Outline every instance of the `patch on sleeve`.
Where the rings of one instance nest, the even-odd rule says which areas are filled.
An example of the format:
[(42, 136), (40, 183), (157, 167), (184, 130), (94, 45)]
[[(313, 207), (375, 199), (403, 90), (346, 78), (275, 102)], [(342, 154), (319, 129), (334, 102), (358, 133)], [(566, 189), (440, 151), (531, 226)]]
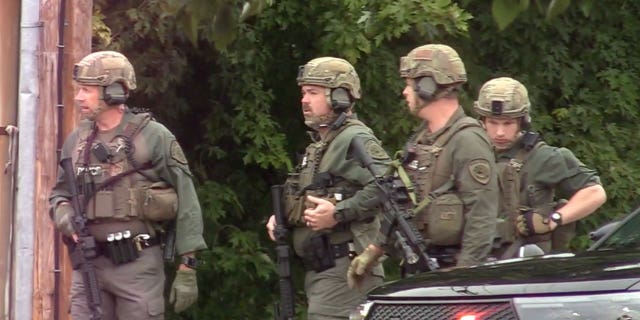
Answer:
[(184, 153), (179, 144), (176, 140), (171, 141), (170, 150), (170, 155), (172, 159), (181, 164), (185, 165), (189, 164), (186, 158)]
[(389, 158), (385, 150), (374, 140), (368, 140), (365, 145), (365, 149), (366, 151), (372, 158), (377, 159), (385, 159)]
[(473, 179), (482, 184), (485, 185), (490, 181), (491, 175), (491, 168), (488, 161), (484, 159), (475, 159), (470, 162), (468, 167), (470, 174), (473, 178)]

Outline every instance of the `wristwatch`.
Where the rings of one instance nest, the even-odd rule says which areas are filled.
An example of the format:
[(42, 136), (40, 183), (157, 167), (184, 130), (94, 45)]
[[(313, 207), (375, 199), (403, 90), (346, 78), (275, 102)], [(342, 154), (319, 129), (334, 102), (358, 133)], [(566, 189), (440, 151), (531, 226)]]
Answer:
[(551, 220), (555, 222), (558, 226), (561, 226), (562, 224), (562, 215), (561, 213), (556, 211), (556, 212), (551, 213), (549, 217), (550, 219)]
[(187, 256), (182, 256), (181, 260), (181, 264), (183, 264), (188, 267), (195, 270), (197, 268), (198, 262), (196, 258), (195, 257)]

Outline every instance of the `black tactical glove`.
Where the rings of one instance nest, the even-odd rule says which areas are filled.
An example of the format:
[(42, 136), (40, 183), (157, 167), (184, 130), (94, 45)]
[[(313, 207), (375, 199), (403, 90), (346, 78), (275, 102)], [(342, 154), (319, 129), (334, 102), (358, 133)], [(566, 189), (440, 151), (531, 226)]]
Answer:
[(532, 236), (538, 234), (545, 234), (551, 232), (552, 230), (549, 224), (550, 220), (549, 218), (538, 213), (533, 211), (528, 211), (519, 215), (516, 220), (516, 227), (519, 233), (524, 236)]

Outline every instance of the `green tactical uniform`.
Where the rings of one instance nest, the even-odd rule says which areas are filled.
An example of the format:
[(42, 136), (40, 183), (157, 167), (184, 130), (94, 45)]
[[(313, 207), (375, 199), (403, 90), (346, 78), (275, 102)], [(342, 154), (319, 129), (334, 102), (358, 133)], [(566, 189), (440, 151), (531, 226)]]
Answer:
[(497, 209), (498, 188), (493, 154), (486, 134), (476, 119), (465, 116), (464, 111), (460, 107), (444, 127), (436, 132), (430, 134), (423, 128), (409, 144), (415, 143), (415, 159), (403, 166), (416, 189), (418, 203), (422, 201), (431, 193), (433, 199), (424, 209), (420, 210), (412, 220), (422, 232), (429, 246), (428, 250), (432, 257), (437, 257), (442, 266), (453, 265), (464, 266), (482, 263), (491, 249), (494, 234)]
[[(348, 153), (353, 137), (362, 137), (366, 149), (380, 173), (384, 172), (390, 159), (371, 130), (353, 116), (347, 116), (347, 111), (353, 107), (353, 100), (360, 98), (360, 85), (358, 76), (352, 66), (345, 60), (331, 57), (313, 59), (302, 67), (298, 76), (299, 85), (313, 85), (326, 87), (327, 102), (333, 110), (326, 120), (331, 128), (321, 137), (316, 131), (311, 134), (313, 142), (306, 148), (305, 155), (285, 183), (285, 208), (289, 224), (293, 229), (293, 244), (296, 255), (302, 259), (305, 269), (305, 290), (308, 301), (308, 320), (348, 319), (350, 313), (365, 297), (368, 290), (381, 283), (384, 275), (382, 265), (375, 266), (373, 273), (360, 290), (350, 289), (347, 284), (346, 275), (352, 255), (361, 253), (368, 244), (374, 242), (379, 235), (380, 219), (378, 192), (373, 175)], [(306, 207), (305, 200), (307, 195), (319, 196), (335, 203), (335, 219), (339, 223), (329, 230), (314, 231), (305, 225), (303, 213)], [(341, 96), (337, 95), (340, 90), (348, 90), (348, 95)]]
[(506, 120), (514, 119), (519, 121), (518, 125), (521, 131), (518, 138), (510, 145), (500, 146), (496, 151), (501, 196), (500, 201), (500, 221), (497, 229), (499, 244), (493, 254), (497, 258), (510, 258), (519, 244), (537, 244), (544, 252), (559, 251), (566, 251), (575, 231), (575, 222), (562, 225), (550, 233), (525, 236), (518, 232), (516, 222), (520, 215), (535, 213), (547, 217), (562, 206), (564, 202), (581, 189), (601, 183), (596, 171), (588, 168), (568, 149), (552, 147), (541, 141), (539, 134), (528, 130), (531, 122), (530, 111), (531, 105), (526, 87), (517, 80), (506, 77), (499, 77), (486, 82), (479, 91), (478, 100), (474, 102), (474, 111), (479, 117)]
[[(120, 125), (106, 132), (96, 131), (92, 121), (84, 120), (66, 140), (62, 150), (62, 158), (72, 157), (75, 169), (92, 167), (94, 183), (96, 187), (110, 178), (131, 169), (142, 168), (134, 173), (124, 176), (103, 190), (96, 188), (95, 196), (89, 199), (86, 209), (89, 230), (102, 249), (110, 234), (129, 229), (133, 236), (140, 234), (151, 234), (150, 243), (154, 243), (160, 228), (167, 222), (162, 215), (154, 216), (159, 210), (152, 202), (175, 190), (179, 202), (169, 205), (176, 222), (176, 254), (207, 249), (203, 236), (202, 214), (187, 161), (173, 134), (160, 123), (148, 119), (148, 115), (125, 112)], [(159, 245), (152, 245), (140, 251), (140, 257), (132, 262), (116, 265), (104, 253), (93, 260), (100, 285), (103, 304), (104, 319), (126, 318), (133, 319), (164, 319), (164, 300), (163, 296), (165, 279), (162, 251)], [(85, 290), (81, 274), (74, 270), (72, 289), (72, 314), (75, 318), (84, 319), (90, 316), (85, 297)], [(57, 183), (51, 193), (49, 200), (53, 209), (62, 201), (68, 201), (70, 197), (62, 170), (60, 168)], [(100, 162), (92, 152), (86, 152), (88, 140), (93, 140), (92, 148), (101, 143), (109, 149), (112, 157), (108, 162)], [(87, 154), (89, 160), (84, 164)]]
[[(501, 199), (501, 212), (500, 217), (508, 221), (514, 221), (513, 215), (518, 213), (519, 208), (530, 208), (548, 214), (557, 209), (559, 204), (557, 199), (569, 199), (573, 194), (586, 187), (601, 183), (596, 171), (588, 168), (568, 149), (552, 147), (539, 140), (528, 152), (520, 137), (511, 149), (496, 153), (502, 194)], [(575, 232), (575, 222), (561, 226), (550, 234), (532, 236), (524, 238), (524, 243), (535, 243), (546, 252), (555, 251), (566, 251), (570, 240)], [(510, 237), (515, 236), (515, 225), (509, 225)], [(512, 189), (516, 192), (505, 192)]]
[[(319, 139), (307, 147), (304, 158), (298, 167), (299, 171), (290, 176), (300, 179), (294, 184), (301, 188), (310, 185), (318, 173), (329, 173), (334, 184), (321, 187), (322, 190), (309, 190), (302, 194), (295, 192), (288, 193), (299, 194), (290, 198), (289, 207), (295, 208), (296, 213), (292, 212), (289, 217), (290, 223), (294, 225), (293, 234), (295, 254), (303, 258), (307, 271), (305, 277), (305, 289), (309, 302), (308, 313), (337, 318), (346, 318), (351, 310), (365, 297), (364, 293), (374, 286), (382, 283), (383, 271), (381, 264), (375, 267), (370, 281), (364, 285), (362, 291), (349, 289), (345, 278), (349, 262), (349, 251), (362, 252), (367, 245), (375, 241), (379, 232), (380, 224), (378, 207), (371, 207), (371, 200), (378, 196), (377, 187), (373, 183), (374, 177), (354, 159), (347, 160), (347, 153), (351, 140), (357, 136), (366, 138), (369, 153), (382, 173), (389, 159), (370, 129), (357, 120), (349, 119), (343, 126), (327, 136), (325, 140)], [(336, 201), (336, 219), (340, 222), (332, 230), (315, 232), (303, 224), (301, 210), (304, 210), (304, 199), (307, 194), (322, 196)], [(320, 259), (313, 254), (328, 244), (331, 249), (324, 252), (333, 252), (334, 257), (328, 257), (335, 262), (335, 266), (319, 272), (312, 270), (318, 263), (313, 261)], [(289, 178), (288, 185), (294, 181)]]

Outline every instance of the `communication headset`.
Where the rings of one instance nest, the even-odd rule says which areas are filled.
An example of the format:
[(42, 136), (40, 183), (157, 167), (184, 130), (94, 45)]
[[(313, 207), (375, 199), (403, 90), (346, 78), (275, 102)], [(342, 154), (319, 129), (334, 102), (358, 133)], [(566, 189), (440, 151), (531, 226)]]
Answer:
[[(504, 102), (499, 100), (492, 100), (491, 103), (491, 115), (497, 117), (501, 116), (503, 114), (504, 110)], [(531, 129), (531, 117), (529, 113), (527, 113), (521, 117), (520, 118), (520, 126), (521, 130), (526, 130), (524, 131)]]
[(106, 104), (110, 106), (114, 106), (122, 104), (126, 102), (128, 95), (125, 90), (124, 85), (118, 82), (115, 82), (103, 88), (103, 99)]
[(343, 112), (347, 110), (351, 107), (352, 102), (351, 97), (348, 91), (344, 88), (339, 87), (331, 90), (330, 97), (330, 104), (332, 108), (335, 113), (339, 113)]
[(422, 100), (428, 101), (432, 100), (434, 95), (438, 89), (437, 84), (432, 77), (425, 76), (425, 77), (416, 78), (415, 80), (414, 90)]

